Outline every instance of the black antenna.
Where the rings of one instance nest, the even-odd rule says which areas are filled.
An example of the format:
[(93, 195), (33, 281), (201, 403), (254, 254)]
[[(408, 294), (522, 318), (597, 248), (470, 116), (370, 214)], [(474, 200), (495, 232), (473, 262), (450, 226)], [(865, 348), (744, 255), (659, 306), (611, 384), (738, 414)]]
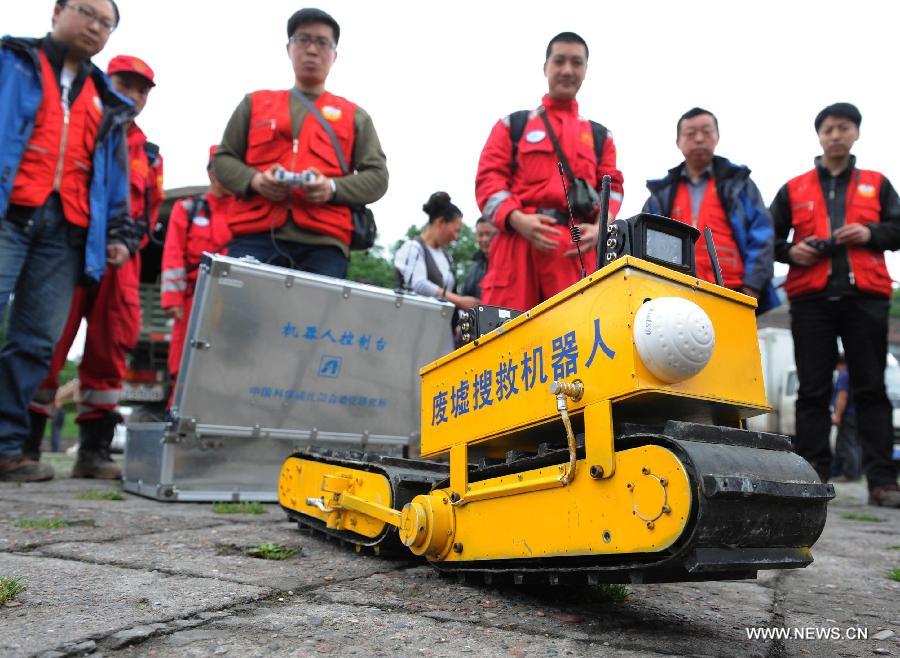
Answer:
[(586, 278), (586, 270), (580, 246), (581, 236), (580, 226), (576, 225), (572, 209), (562, 163), (558, 161), (558, 169), (561, 178), (567, 205), (570, 224), (569, 226), (572, 242), (575, 244), (581, 268), (581, 274), (582, 278)]
[(606, 257), (607, 243), (609, 204), (611, 179), (610, 175), (604, 175), (602, 179), (600, 202), (600, 224), (598, 236), (598, 243), (597, 270), (604, 266)]
[(718, 259), (716, 249), (714, 243), (711, 229), (707, 226), (704, 230), (705, 239), (707, 248), (717, 285), (723, 286), (723, 282), (720, 265)]

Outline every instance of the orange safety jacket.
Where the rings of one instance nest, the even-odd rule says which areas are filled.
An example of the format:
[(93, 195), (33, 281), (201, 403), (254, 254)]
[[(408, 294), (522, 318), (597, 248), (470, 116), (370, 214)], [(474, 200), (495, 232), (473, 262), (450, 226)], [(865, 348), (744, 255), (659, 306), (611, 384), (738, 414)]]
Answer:
[(693, 226), (702, 232), (697, 244), (696, 252), (696, 270), (698, 278), (711, 282), (715, 282), (712, 264), (703, 234), (705, 228), (710, 227), (721, 270), (724, 286), (736, 290), (742, 290), (744, 275), (744, 264), (728, 218), (718, 196), (715, 178), (708, 179), (697, 217), (693, 217), (690, 193), (687, 182), (683, 180), (679, 182), (671, 213), (672, 218)]
[[(251, 113), (244, 162), (262, 172), (277, 164), (290, 172), (299, 172), (314, 167), (327, 177), (339, 177), (344, 175), (330, 138), (315, 117), (307, 116), (296, 138), (292, 131), (290, 104), (291, 90), (278, 91), (256, 91), (251, 96)], [(269, 231), (284, 226), (289, 213), (296, 225), (302, 229), (336, 238), (349, 245), (352, 226), (350, 207), (340, 205), (308, 203), (302, 191), (295, 186), (285, 202), (273, 202), (257, 194), (233, 200), (228, 222), (235, 236)], [(356, 105), (345, 99), (324, 91), (313, 103), (331, 126), (338, 139), (346, 162), (351, 163), (354, 143), (354, 120)]]
[(147, 140), (145, 133), (136, 124), (132, 123), (127, 132), (130, 169), (130, 193), (131, 215), (140, 226), (142, 236), (140, 247), (145, 247), (148, 241), (147, 233), (153, 229), (156, 223), (163, 200), (163, 160), (158, 148)]
[(88, 76), (74, 104), (68, 109), (63, 105), (60, 90), (50, 63), (43, 51), (38, 51), (41, 67), (43, 95), (35, 119), (34, 129), (22, 157), (9, 200), (11, 204), (33, 207), (42, 206), (53, 191), (60, 193), (65, 218), (74, 225), (84, 228), (90, 223), (90, 205), (89, 192), (92, 178), (93, 156), (103, 112), (103, 106), (92, 78)]
[[(814, 169), (789, 181), (787, 186), (790, 202), (794, 245), (808, 238), (826, 239), (831, 237), (831, 224), (817, 171)], [(866, 224), (879, 222), (881, 217), (880, 195), (883, 175), (874, 171), (853, 169), (847, 191), (845, 224)], [(891, 279), (886, 266), (883, 252), (874, 251), (862, 245), (847, 247), (850, 270), (850, 280), (861, 292), (890, 298), (892, 290)], [(831, 258), (823, 257), (810, 267), (791, 264), (785, 284), (785, 289), (790, 299), (822, 290), (826, 287), (831, 273)]]
[(162, 257), (161, 286), (161, 306), (165, 308), (185, 306), (193, 294), (203, 253), (225, 253), (227, 245), (232, 237), (228, 226), (228, 219), (234, 196), (217, 197), (208, 193), (204, 196), (190, 197), (176, 202), (170, 214)]

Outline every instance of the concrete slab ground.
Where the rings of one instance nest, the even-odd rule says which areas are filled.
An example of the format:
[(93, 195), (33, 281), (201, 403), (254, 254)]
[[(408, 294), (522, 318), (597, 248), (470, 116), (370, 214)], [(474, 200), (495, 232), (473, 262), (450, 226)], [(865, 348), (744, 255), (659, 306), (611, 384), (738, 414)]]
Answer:
[[(628, 586), (624, 600), (598, 588), (472, 586), (443, 577), (421, 562), (365, 555), (296, 530), (274, 504), (258, 515), (216, 515), (209, 504), (164, 504), (122, 493), (124, 500), (84, 500), (84, 491), (120, 491), (116, 485), (62, 478), (46, 484), (20, 485), (0, 484), (0, 577), (16, 578), (28, 588), (0, 610), (0, 656), (302, 656), (322, 654), (372, 656), (832, 656), (900, 655), (900, 583), (887, 576), (900, 566), (900, 512), (866, 507), (864, 487), (859, 483), (839, 484), (824, 534), (814, 549), (815, 563), (805, 570), (764, 573), (755, 581)], [(245, 551), (260, 544), (282, 544), (296, 553), (279, 562), (248, 557)], [(786, 637), (749, 637), (756, 631), (786, 633)]]

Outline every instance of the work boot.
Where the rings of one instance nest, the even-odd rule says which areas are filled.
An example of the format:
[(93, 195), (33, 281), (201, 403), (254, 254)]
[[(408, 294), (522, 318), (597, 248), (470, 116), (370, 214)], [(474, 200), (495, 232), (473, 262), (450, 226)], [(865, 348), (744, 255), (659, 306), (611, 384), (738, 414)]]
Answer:
[(55, 474), (52, 466), (34, 461), (21, 454), (8, 458), (0, 458), (0, 482), (34, 482), (45, 481), (53, 479)]
[(871, 505), (890, 508), (900, 508), (900, 486), (896, 484), (883, 485), (885, 486), (874, 487), (869, 493), (868, 503)]
[(123, 419), (118, 413), (110, 413), (100, 418), (85, 420), (80, 423), (80, 442), (77, 459), (72, 471), (71, 478), (91, 478), (107, 480), (122, 480), (122, 467), (111, 458), (109, 448), (113, 438), (116, 425)]
[(29, 459), (36, 462), (40, 460), (41, 452), (41, 446), (45, 432), (47, 417), (48, 416), (29, 410), (30, 426), (30, 434), (26, 437), (21, 454)]

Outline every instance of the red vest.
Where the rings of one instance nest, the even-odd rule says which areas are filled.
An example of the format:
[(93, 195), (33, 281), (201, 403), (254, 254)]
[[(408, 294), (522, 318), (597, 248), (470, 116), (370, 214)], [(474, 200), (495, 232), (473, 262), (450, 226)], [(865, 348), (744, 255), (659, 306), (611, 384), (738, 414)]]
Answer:
[[(313, 116), (306, 116), (297, 138), (293, 137), (290, 110), (290, 90), (280, 91), (257, 91), (251, 95), (251, 115), (248, 131), (245, 163), (263, 172), (278, 163), (288, 171), (299, 172), (314, 166), (327, 177), (341, 177), (343, 173), (329, 136)], [(229, 217), (230, 227), (235, 235), (265, 232), (285, 224), (289, 210), (294, 222), (302, 229), (336, 238), (349, 245), (352, 226), (350, 210), (347, 206), (308, 203), (300, 188), (293, 188), (287, 201), (276, 203), (256, 194), (234, 200)], [(345, 99), (325, 92), (313, 103), (330, 124), (338, 139), (346, 162), (351, 164), (354, 142), (354, 120), (356, 105)]]
[(93, 155), (103, 111), (103, 107), (92, 79), (88, 76), (76, 100), (67, 113), (63, 108), (60, 91), (54, 72), (44, 53), (39, 51), (42, 73), (43, 95), (35, 119), (35, 124), (18, 169), (10, 198), (12, 204), (34, 207), (42, 206), (54, 189), (59, 191), (66, 220), (78, 226), (87, 228), (90, 218), (89, 191), (93, 168)]
[[(127, 131), (127, 138), (129, 154), (129, 168), (131, 216), (143, 226), (144, 231), (151, 231), (157, 220), (163, 197), (163, 180), (162, 157), (159, 153), (152, 163), (146, 151), (147, 137), (137, 125), (133, 122)], [(142, 249), (150, 240), (145, 232), (138, 247)]]
[[(792, 215), (793, 243), (798, 243), (809, 237), (828, 239), (831, 235), (831, 225), (825, 200), (817, 171), (814, 169), (789, 181), (787, 185)], [(879, 222), (881, 217), (880, 193), (883, 176), (879, 172), (853, 169), (847, 191), (845, 224), (859, 223), (866, 224)], [(847, 248), (851, 280), (861, 292), (880, 296), (889, 297), (892, 291), (891, 279), (887, 270), (883, 252), (875, 252), (863, 246), (851, 246)], [(826, 287), (831, 270), (831, 258), (825, 257), (808, 267), (791, 264), (785, 284), (785, 289), (790, 299), (822, 290)]]
[(707, 183), (697, 218), (693, 216), (689, 189), (687, 183), (683, 180), (679, 182), (671, 213), (672, 218), (694, 226), (701, 231), (701, 236), (698, 240), (695, 252), (697, 277), (710, 282), (716, 282), (703, 232), (707, 226), (711, 229), (725, 287), (736, 290), (743, 289), (744, 264), (728, 218), (720, 202), (717, 192), (714, 178), (710, 178)]

